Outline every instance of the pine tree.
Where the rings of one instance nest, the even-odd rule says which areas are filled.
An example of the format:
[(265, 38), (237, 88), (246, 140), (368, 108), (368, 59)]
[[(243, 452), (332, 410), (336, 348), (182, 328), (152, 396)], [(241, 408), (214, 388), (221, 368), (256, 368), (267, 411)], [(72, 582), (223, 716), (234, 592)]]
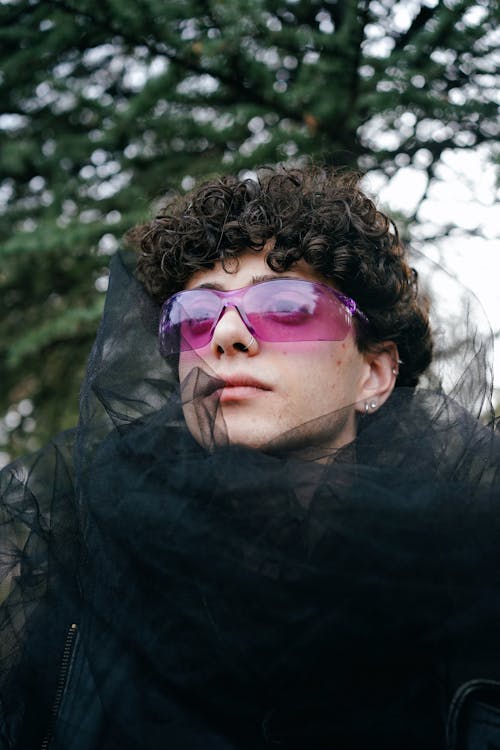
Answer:
[(406, 0), (126, 0), (1, 0), (0, 5), (0, 412), (8, 415), (0, 430), (0, 448), (13, 455), (34, 446), (76, 421), (79, 382), (102, 308), (108, 262), (126, 228), (149, 216), (150, 205), (167, 191), (189, 189), (198, 179), (222, 172), (244, 172), (266, 163), (285, 162), (307, 156), (323, 162), (391, 173), (410, 163), (424, 171), (430, 183), (444, 151), (493, 143), (498, 136), (494, 57), (499, 10), (495, 0)]

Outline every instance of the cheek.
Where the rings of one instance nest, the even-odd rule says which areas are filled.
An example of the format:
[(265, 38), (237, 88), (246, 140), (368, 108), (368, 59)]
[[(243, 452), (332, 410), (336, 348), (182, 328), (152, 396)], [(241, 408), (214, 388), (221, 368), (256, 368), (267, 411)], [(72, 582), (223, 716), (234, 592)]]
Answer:
[(352, 368), (357, 358), (349, 345), (345, 342), (301, 342), (293, 345), (293, 350), (290, 346), (281, 354), (291, 359), (295, 358), (297, 362), (297, 366), (303, 368), (319, 373), (320, 372), (326, 374), (333, 368), (337, 370)]
[(332, 351), (330, 342), (300, 342), (283, 350), (271, 357), (273, 369), (278, 375), (278, 381), (281, 385), (283, 393), (288, 396), (289, 401), (303, 406), (304, 401), (312, 405), (310, 401), (320, 402), (337, 388), (344, 362), (340, 353)]
[(303, 342), (294, 352), (294, 358), (288, 350), (288, 367), (294, 379), (295, 388), (306, 392), (313, 398), (324, 402), (335, 394), (346, 394), (350, 399), (356, 393), (362, 370), (362, 358), (360, 354), (350, 341), (343, 342)]
[(178, 367), (179, 378), (180, 382), (195, 368), (201, 368), (206, 371), (210, 371), (210, 368), (203, 357), (202, 354), (204, 350), (200, 349), (195, 351), (191, 350), (189, 351), (181, 352), (179, 356)]
[(189, 353), (181, 353), (179, 357), (178, 365), (179, 381), (182, 382), (182, 381), (193, 367), (194, 365), (194, 356)]

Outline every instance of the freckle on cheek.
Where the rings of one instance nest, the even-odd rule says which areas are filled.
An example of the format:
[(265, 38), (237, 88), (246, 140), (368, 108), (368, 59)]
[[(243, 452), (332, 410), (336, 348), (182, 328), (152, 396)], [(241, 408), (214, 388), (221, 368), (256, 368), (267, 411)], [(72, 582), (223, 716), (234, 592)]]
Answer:
[(336, 361), (337, 366), (340, 367), (342, 363), (342, 359), (341, 361), (340, 359)]

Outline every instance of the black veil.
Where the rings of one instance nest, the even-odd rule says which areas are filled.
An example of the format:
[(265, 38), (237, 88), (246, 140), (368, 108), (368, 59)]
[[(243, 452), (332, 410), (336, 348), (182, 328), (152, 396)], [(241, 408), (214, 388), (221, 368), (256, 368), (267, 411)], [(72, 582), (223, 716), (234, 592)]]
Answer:
[[(134, 278), (131, 259), (124, 253), (114, 259), (105, 311), (82, 388), (80, 424), (33, 457), (8, 466), (1, 474), (0, 536), (1, 748), (148, 748), (239, 750), (269, 747), (358, 749), (445, 748), (450, 705), (463, 685), (500, 680), (499, 470), (500, 448), (491, 418), (491, 336), (478, 303), (436, 267), (424, 269), (430, 280), (438, 345), (434, 364), (417, 389), (398, 388), (380, 411), (360, 418), (356, 441), (326, 456), (324, 448), (303, 447), (313, 424), (300, 425), (288, 438), (285, 452), (280, 441), (259, 452), (228, 444), (218, 421), (217, 382), (202, 362), (180, 386), (175, 363), (160, 358), (157, 347), (158, 310)], [(208, 451), (195, 442), (185, 425), (181, 407), (188, 402), (195, 408)], [(323, 430), (336, 415), (321, 416)]]

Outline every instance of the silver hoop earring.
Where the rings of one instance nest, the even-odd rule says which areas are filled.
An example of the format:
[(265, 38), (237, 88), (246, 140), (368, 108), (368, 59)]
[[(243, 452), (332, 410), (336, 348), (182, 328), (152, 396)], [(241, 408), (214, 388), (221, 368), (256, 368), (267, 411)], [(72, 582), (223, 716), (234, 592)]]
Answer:
[(378, 403), (376, 399), (373, 399), (369, 402), (365, 402), (365, 414), (368, 414), (372, 409), (372, 411), (376, 409)]

